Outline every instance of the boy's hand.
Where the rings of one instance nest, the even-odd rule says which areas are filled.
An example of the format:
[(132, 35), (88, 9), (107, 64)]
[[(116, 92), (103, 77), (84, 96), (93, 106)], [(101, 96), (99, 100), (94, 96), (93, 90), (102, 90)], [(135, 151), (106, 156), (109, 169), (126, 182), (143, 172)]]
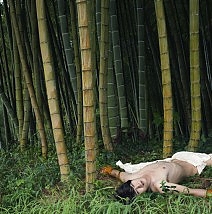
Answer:
[(107, 166), (103, 167), (100, 171), (100, 173), (105, 174), (109, 174), (110, 175), (113, 169), (111, 166)]

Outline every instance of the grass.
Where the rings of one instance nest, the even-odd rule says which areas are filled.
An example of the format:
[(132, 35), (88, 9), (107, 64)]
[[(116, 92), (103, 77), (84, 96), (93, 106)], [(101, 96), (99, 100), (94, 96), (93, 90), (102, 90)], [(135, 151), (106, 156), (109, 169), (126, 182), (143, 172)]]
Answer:
[(67, 214), (74, 213), (93, 214), (132, 214), (138, 214), (142, 213), (149, 214), (153, 213), (156, 214), (162, 214), (167, 213), (172, 214), (183, 214), (181, 213), (195, 214), (199, 213), (206, 214), (210, 214), (212, 209), (210, 199), (205, 199), (195, 198), (190, 196), (180, 195), (156, 195), (153, 199), (151, 194), (147, 194), (137, 197), (132, 203), (128, 205), (124, 205), (108, 197), (105, 197), (105, 189), (101, 189), (92, 194), (80, 195), (78, 191), (74, 188), (70, 191), (70, 195), (68, 197), (59, 199), (55, 196), (57, 200), (51, 196), (44, 198), (37, 199), (29, 202), (26, 195), (19, 198), (19, 202), (12, 207), (1, 209), (1, 213), (5, 213), (30, 214), (44, 213), (49, 214)]
[[(211, 213), (212, 207), (212, 199), (198, 198), (181, 194), (169, 194), (147, 193), (140, 195), (131, 203), (125, 205), (117, 201), (113, 195), (115, 189), (120, 183), (114, 179), (97, 174), (94, 191), (89, 193), (85, 193), (84, 172), (84, 152), (82, 148), (75, 148), (70, 155), (70, 161), (74, 167), (72, 167), (73, 173), (69, 184), (64, 185), (59, 182), (59, 170), (57, 164), (57, 158), (53, 150), (48, 159), (44, 161), (43, 159), (33, 157), (39, 157), (36, 150), (28, 150), (21, 154), (18, 150), (11, 153), (0, 152), (0, 167), (1, 171), (0, 176), (0, 214), (8, 214), (59, 214), (113, 214), (138, 214), (142, 213), (149, 214), (162, 214), (166, 213), (171, 214), (187, 214), (195, 214), (199, 213), (203, 214), (207, 214)], [(116, 155), (101, 151), (98, 156), (97, 168), (109, 164), (115, 166), (115, 161), (120, 159), (124, 162), (136, 162), (144, 160), (151, 160), (159, 158), (159, 151), (143, 151), (139, 148), (132, 147), (132, 148), (122, 146), (121, 150)], [(204, 182), (197, 177), (193, 177), (186, 180), (184, 184), (191, 187), (201, 188)], [(208, 167), (200, 177), (210, 177), (212, 174), (212, 168)], [(134, 149), (141, 152), (132, 151)]]

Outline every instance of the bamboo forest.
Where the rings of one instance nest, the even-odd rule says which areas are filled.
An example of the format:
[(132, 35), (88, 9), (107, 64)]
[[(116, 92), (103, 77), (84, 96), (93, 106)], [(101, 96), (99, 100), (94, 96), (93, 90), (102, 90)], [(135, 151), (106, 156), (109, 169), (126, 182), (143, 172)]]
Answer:
[[(181, 205), (178, 213), (209, 213), (212, 206), (209, 201), (180, 196), (154, 196), (155, 203), (145, 195), (139, 202), (126, 206), (119, 204), (111, 197), (113, 189), (118, 185), (114, 180), (99, 173), (100, 168), (106, 165), (115, 165), (116, 161), (131, 162), (147, 161), (171, 157), (173, 153), (184, 150), (186, 151), (212, 153), (212, 0), (206, 0), (45, 0), (0, 0), (0, 7), (0, 163), (0, 213), (177, 213), (168, 206), (175, 206), (169, 201), (177, 199)], [(210, 177), (212, 171), (208, 170), (205, 174)], [(145, 207), (146, 211), (139, 211), (140, 207)], [(195, 211), (188, 212), (188, 206)]]

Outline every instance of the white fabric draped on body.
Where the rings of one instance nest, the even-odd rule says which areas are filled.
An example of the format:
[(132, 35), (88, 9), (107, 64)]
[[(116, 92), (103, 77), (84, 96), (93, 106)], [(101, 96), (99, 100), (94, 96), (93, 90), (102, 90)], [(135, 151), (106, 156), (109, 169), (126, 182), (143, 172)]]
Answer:
[(174, 154), (171, 158), (167, 158), (162, 160), (157, 160), (149, 162), (143, 162), (136, 164), (127, 163), (123, 164), (120, 160), (115, 164), (124, 170), (129, 173), (133, 173), (138, 171), (147, 165), (155, 163), (159, 161), (165, 161), (169, 162), (174, 159), (179, 159), (177, 160), (185, 161), (197, 167), (198, 173), (201, 174), (206, 165), (206, 163), (205, 162), (211, 158), (212, 158), (212, 154), (201, 153), (189, 152), (185, 151), (181, 151)]

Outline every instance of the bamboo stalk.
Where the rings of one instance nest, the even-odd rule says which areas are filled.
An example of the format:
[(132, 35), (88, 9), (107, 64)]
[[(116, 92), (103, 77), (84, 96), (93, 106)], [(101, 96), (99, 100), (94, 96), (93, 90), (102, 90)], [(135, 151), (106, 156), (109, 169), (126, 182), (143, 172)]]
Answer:
[(88, 21), (88, 9), (86, 0), (76, 0), (78, 16), (78, 22), (79, 34), (81, 54), (82, 76), (82, 80), (83, 102), (83, 112), (84, 134), (85, 148), (86, 170), (86, 192), (91, 191), (94, 187), (94, 182), (96, 178), (96, 129), (95, 108), (95, 104), (94, 81), (94, 72), (92, 69), (93, 61), (91, 47), (91, 36), (89, 32)]

